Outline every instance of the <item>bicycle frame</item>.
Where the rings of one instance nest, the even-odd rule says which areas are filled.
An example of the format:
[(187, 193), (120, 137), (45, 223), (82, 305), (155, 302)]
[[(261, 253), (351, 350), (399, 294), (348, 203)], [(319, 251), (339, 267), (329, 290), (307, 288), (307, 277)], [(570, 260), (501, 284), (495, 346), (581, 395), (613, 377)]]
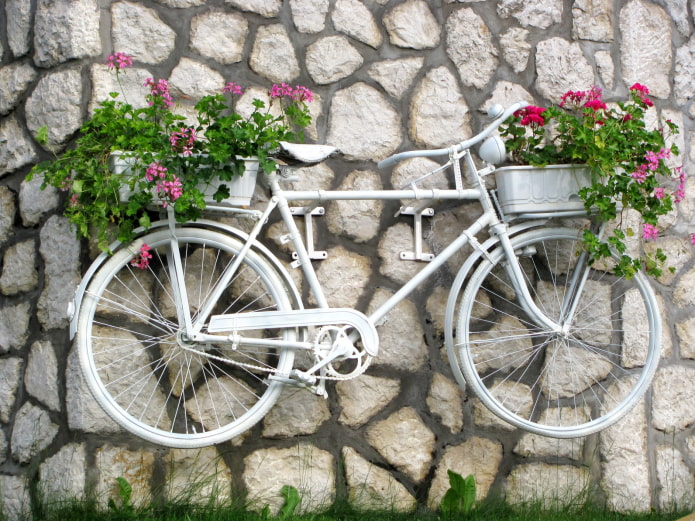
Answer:
[[(484, 183), (484, 175), (492, 170), (479, 172), (467, 148), (461, 152), (451, 151), (449, 162), (444, 167), (450, 167), (455, 171), (457, 189), (421, 189), (362, 191), (287, 191), (280, 188), (281, 176), (273, 173), (267, 177), (272, 196), (234, 262), (228, 267), (194, 322), (185, 316), (180, 322), (186, 325), (186, 336), (193, 341), (221, 341), (218, 332), (266, 327), (304, 327), (316, 325), (348, 324), (358, 330), (368, 353), (374, 357), (378, 351), (378, 342), (374, 327), (392, 309), (409, 295), (463, 247), (470, 242), (480, 248), (476, 235), (487, 227), (495, 234), (508, 259), (507, 268), (521, 298), (524, 309), (541, 325), (551, 331), (560, 332), (562, 326), (550, 320), (533, 302), (511, 244), (508, 225), (500, 220)], [(362, 314), (354, 310), (330, 308), (313, 266), (309, 252), (295, 221), (289, 203), (295, 201), (310, 201), (317, 204), (330, 201), (363, 200), (400, 200), (405, 199), (433, 201), (452, 200), (478, 200), (484, 212), (449, 245), (429, 262), (365, 320)], [(320, 310), (320, 319), (308, 312), (273, 312), (257, 313), (242, 319), (233, 315), (210, 316), (214, 304), (221, 296), (252, 244), (256, 240), (271, 214), (277, 210), (289, 233), (287, 237), (296, 250), (296, 264), (300, 266)], [(460, 177), (460, 160), (465, 162), (473, 188), (463, 189)], [(243, 344), (246, 340), (235, 333), (227, 341)], [(172, 279), (183, 285), (176, 269), (172, 271)], [(187, 314), (187, 302), (181, 298), (183, 306), (179, 313)], [(202, 328), (209, 321), (208, 334), (201, 333)], [(180, 296), (185, 298), (185, 288), (181, 288)], [(173, 263), (181, 262), (174, 256)], [(309, 347), (303, 344), (295, 347)]]

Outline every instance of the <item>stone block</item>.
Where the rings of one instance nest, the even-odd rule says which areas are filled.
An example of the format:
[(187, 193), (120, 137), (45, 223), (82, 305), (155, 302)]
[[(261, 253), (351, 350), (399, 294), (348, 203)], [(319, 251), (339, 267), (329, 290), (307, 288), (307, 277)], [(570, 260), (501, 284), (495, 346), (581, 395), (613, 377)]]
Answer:
[(429, 471), (434, 450), (435, 436), (415, 410), (410, 407), (404, 407), (383, 420), (370, 425), (367, 429), (365, 437), (370, 444), (392, 465), (405, 474), (416, 483), (421, 482)]
[(284, 502), (281, 492), (282, 486), (291, 486), (297, 489), (302, 501), (296, 513), (320, 512), (328, 508), (335, 501), (336, 487), (336, 480), (333, 457), (327, 452), (308, 444), (298, 444), (297, 446), (284, 449), (274, 448), (258, 449), (245, 458), (242, 478), (247, 490), (249, 508), (259, 512), (268, 504), (272, 515), (277, 515)]

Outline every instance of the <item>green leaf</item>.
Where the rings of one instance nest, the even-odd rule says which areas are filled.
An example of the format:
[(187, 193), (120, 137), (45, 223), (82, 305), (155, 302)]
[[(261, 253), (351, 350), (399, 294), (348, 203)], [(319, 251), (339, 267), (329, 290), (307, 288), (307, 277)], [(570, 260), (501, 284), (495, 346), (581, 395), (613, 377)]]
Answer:
[(284, 498), (285, 502), (278, 514), (278, 519), (283, 520), (287, 519), (294, 514), (295, 510), (302, 500), (296, 488), (292, 486), (284, 485), (281, 490), (281, 494)]
[(48, 144), (48, 130), (46, 125), (42, 125), (37, 131), (36, 136), (36, 140), (40, 145), (45, 146)]

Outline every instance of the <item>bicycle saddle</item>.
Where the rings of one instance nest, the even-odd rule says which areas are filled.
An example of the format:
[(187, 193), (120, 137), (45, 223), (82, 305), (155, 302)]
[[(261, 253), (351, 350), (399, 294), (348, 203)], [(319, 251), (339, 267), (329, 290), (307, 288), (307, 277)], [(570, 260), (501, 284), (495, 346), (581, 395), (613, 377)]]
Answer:
[(279, 150), (273, 156), (290, 164), (295, 163), (315, 164), (323, 161), (340, 150), (335, 147), (327, 145), (307, 144), (298, 144), (281, 141)]

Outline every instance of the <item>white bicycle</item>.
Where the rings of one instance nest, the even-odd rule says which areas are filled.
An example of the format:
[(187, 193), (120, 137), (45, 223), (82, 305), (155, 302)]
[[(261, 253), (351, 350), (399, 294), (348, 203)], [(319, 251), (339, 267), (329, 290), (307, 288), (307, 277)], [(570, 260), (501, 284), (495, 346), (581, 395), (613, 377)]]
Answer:
[[(249, 234), (211, 219), (177, 225), (171, 213), (129, 244), (114, 245), (113, 256), (102, 255), (93, 263), (77, 291), (72, 322), (84, 374), (95, 399), (117, 423), (143, 439), (170, 447), (191, 448), (220, 443), (242, 433), (262, 419), (287, 385), (303, 386), (323, 395), (326, 381), (346, 379), (361, 375), (378, 352), (379, 342), (375, 324), (467, 243), (475, 247), (452, 282), (445, 315), (445, 338), (453, 373), (461, 386), (467, 386), (492, 412), (511, 424), (538, 434), (562, 438), (589, 435), (617, 421), (635, 404), (648, 387), (659, 361), (661, 323), (654, 292), (641, 272), (629, 280), (613, 276), (608, 266), (588, 265), (579, 230), (557, 224), (564, 215), (531, 216), (515, 221), (500, 213), (484, 179), (496, 169), (490, 162), (478, 169), (469, 150), (479, 142), (487, 157), (500, 143), (491, 133), (524, 103), (503, 110), (498, 106), (491, 110), (492, 123), (476, 136), (446, 149), (403, 152), (381, 162), (380, 167), (417, 156), (440, 157), (453, 176), (456, 189), (423, 189), (415, 182), (404, 189), (369, 191), (284, 191), (289, 169), (283, 167), (265, 179), (271, 197), (262, 209), (216, 208), (221, 211), (257, 219)], [(423, 269), (369, 316), (357, 310), (329, 307), (311, 260), (323, 254), (314, 250), (310, 218), (306, 224), (306, 241), (295, 221), (298, 215), (311, 216), (325, 200), (417, 200), (422, 203), (406, 212), (415, 216), (415, 241), (420, 248), (421, 216), (433, 201), (478, 200), (483, 214), (437, 255), (411, 255), (426, 262)], [(317, 305), (308, 309), (285, 266), (258, 238), (273, 213), (278, 213), (287, 231), (283, 239), (296, 249), (291, 268), (300, 268)], [(301, 164), (323, 161), (335, 149), (317, 145), (286, 145), (283, 153)], [(146, 270), (131, 265), (145, 243), (153, 255)], [(462, 172), (466, 172), (471, 188), (463, 188)], [(307, 206), (291, 208), (289, 202), (304, 201)], [(483, 230), (490, 234), (477, 240)]]

